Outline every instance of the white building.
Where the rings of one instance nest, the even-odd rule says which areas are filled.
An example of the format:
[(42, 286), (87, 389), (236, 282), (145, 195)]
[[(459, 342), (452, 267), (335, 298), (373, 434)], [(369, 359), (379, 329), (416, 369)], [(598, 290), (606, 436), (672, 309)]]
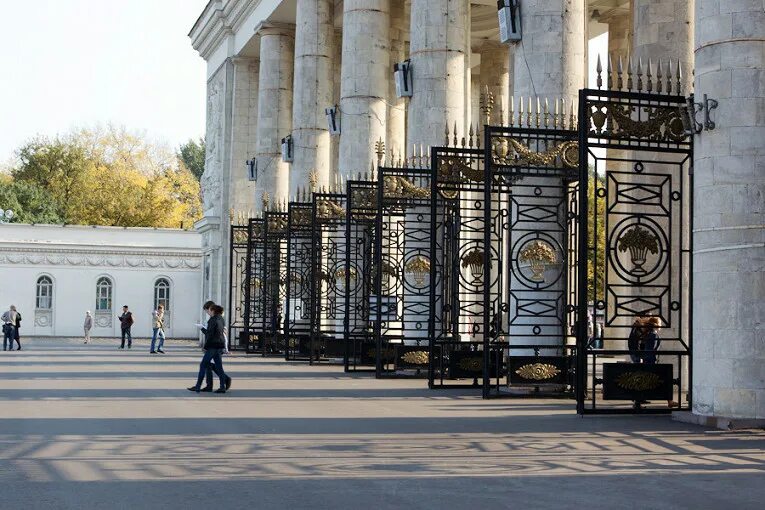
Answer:
[(135, 323), (132, 331), (134, 338), (151, 336), (151, 312), (157, 304), (163, 303), (169, 311), (166, 330), (168, 338), (196, 338), (198, 333), (194, 324), (200, 315), (201, 299), (201, 236), (196, 232), (170, 229), (4, 224), (0, 227), (0, 309), (5, 310), (13, 303), (22, 315), (21, 336), (82, 336), (85, 312), (90, 310), (94, 317), (93, 337), (114, 337), (120, 335), (119, 314), (126, 303), (134, 314)]

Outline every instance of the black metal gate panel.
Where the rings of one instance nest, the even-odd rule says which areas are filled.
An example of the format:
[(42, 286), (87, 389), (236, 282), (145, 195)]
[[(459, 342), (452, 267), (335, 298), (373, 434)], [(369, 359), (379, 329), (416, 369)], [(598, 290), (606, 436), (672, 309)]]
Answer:
[[(491, 184), (484, 189), (487, 206), (483, 210), (486, 229), (484, 242), (492, 247), (489, 273), (492, 279), (485, 282), (485, 313), (483, 328), (490, 333), (483, 336), (484, 352), (501, 349), (504, 359), (496, 364), (504, 370), (484, 371), (484, 397), (493, 393), (504, 396), (573, 393), (575, 338), (571, 325), (574, 321), (577, 302), (574, 294), (568, 292), (570, 283), (576, 280), (578, 206), (578, 136), (575, 130), (564, 129), (557, 116), (548, 114), (541, 123), (540, 115), (534, 115), (536, 121), (522, 128), (520, 116), (517, 126), (485, 128), (486, 155), (485, 180)], [(500, 380), (504, 372), (508, 376)]]
[(286, 298), (287, 268), (287, 240), (288, 236), (287, 225), (288, 219), (286, 211), (266, 211), (264, 215), (263, 282), (262, 300), (263, 304), (263, 322), (259, 350), (264, 355), (278, 355), (284, 353), (285, 343), (284, 328), (284, 303)]
[(310, 309), (311, 279), (312, 268), (315, 262), (312, 238), (312, 213), (313, 207), (311, 202), (290, 202), (288, 206), (287, 275), (287, 285), (285, 319), (285, 359), (290, 360), (308, 360), (311, 329), (311, 313)]
[(424, 156), (412, 163), (426, 168), (400, 168), (379, 166), (377, 178), (377, 213), (374, 241), (374, 295), (372, 299), (376, 347), (376, 376), (428, 376), (430, 341), (428, 323), (430, 303), (431, 239), (431, 170)]
[(247, 243), (245, 267), (245, 277), (243, 282), (245, 299), (244, 316), (244, 331), (240, 334), (241, 338), (240, 343), (243, 343), (248, 353), (256, 353), (262, 346), (261, 339), (265, 317), (265, 309), (263, 305), (264, 275), (264, 255), (265, 251), (264, 237), (265, 227), (263, 218), (249, 219), (247, 227)]
[[(646, 92), (641, 92), (643, 77), (639, 75), (632, 91), (587, 89), (580, 91), (580, 205), (587, 214), (580, 215), (580, 230), (589, 234), (581, 237), (579, 267), (579, 291), (577, 345), (583, 355), (578, 358), (577, 407), (579, 413), (669, 412), (674, 405), (687, 410), (690, 405), (690, 371), (691, 333), (690, 327), (692, 199), (692, 138), (685, 135), (683, 123), (685, 97), (661, 93), (662, 89), (670, 91), (677, 75), (657, 79), (658, 93), (650, 92), (652, 85), (649, 73)], [(603, 323), (602, 343), (591, 339), (587, 317)], [(644, 326), (639, 341), (631, 343), (628, 339), (636, 319), (659, 327)], [(656, 338), (650, 331), (658, 332), (660, 346), (656, 346)], [(608, 84), (618, 81), (608, 73)]]
[(500, 252), (498, 232), (490, 233), (488, 245), (485, 239), (487, 228), (484, 212), (486, 201), (484, 190), (484, 151), (476, 147), (440, 147), (431, 149), (431, 166), (434, 170), (431, 185), (431, 236), (430, 256), (434, 263), (431, 267), (430, 285), (429, 329), (432, 338), (429, 377), (430, 388), (457, 387), (479, 387), (485, 368), (497, 376), (501, 370), (499, 352), (490, 345), (487, 351), (491, 367), (484, 367), (484, 336), (495, 333), (485, 326), (484, 316), (487, 312), (484, 296), (487, 280), (489, 292), (498, 293), (497, 262)]
[(313, 192), (311, 234), (313, 262), (311, 266), (310, 306), (311, 322), (309, 349), (311, 362), (326, 360), (343, 360), (345, 354), (344, 337), (346, 279), (346, 217), (347, 195), (338, 189), (330, 192)]
[(344, 296), (345, 314), (344, 335), (345, 345), (344, 366), (346, 371), (375, 371), (377, 353), (371, 309), (374, 282), (372, 269), (374, 258), (376, 217), (377, 213), (377, 181), (362, 180), (360, 175), (358, 180), (349, 180), (346, 187), (348, 207), (346, 213), (346, 256), (344, 274), (346, 292)]
[(247, 305), (246, 286), (247, 253), (248, 249), (248, 225), (240, 225), (232, 224), (230, 229), (229, 264), (228, 325), (229, 347), (233, 350), (246, 350), (248, 341), (246, 332), (245, 311)]

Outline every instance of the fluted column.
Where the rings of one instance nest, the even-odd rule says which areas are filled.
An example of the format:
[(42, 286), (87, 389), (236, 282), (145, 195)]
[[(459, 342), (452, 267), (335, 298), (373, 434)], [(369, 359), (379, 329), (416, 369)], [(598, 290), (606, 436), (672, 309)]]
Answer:
[[(271, 204), (287, 200), (289, 189), (289, 163), (281, 161), (281, 139), (290, 134), (292, 127), (294, 33), (294, 26), (283, 24), (263, 24), (257, 30), (260, 36), (260, 63), (259, 76), (257, 138), (257, 155), (259, 178), (258, 188), (262, 192), (268, 192), (271, 198)], [(259, 196), (256, 203), (259, 208), (261, 203)]]
[(523, 43), (516, 46), (514, 53), (513, 92), (515, 96), (548, 98), (563, 97), (569, 106), (575, 104), (578, 97), (578, 91), (586, 85), (586, 58), (585, 15), (584, 2), (580, 0), (528, 0), (523, 2), (521, 19)]
[(374, 144), (379, 139), (386, 140), (387, 107), (386, 102), (389, 91), (389, 82), (392, 78), (390, 66), (390, 0), (345, 0), (343, 6), (343, 27), (341, 85), (341, 97), (340, 102), (342, 129), (339, 160), (340, 174), (345, 178), (367, 170), (375, 159)]
[(334, 104), (333, 91), (334, 28), (333, 24), (334, 4), (333, 0), (297, 0), (296, 15), (292, 132), (294, 147), (294, 161), (291, 166), (290, 177), (290, 195), (294, 195), (298, 188), (305, 186), (310, 172), (315, 169), (319, 186), (328, 185), (330, 181), (331, 165), (331, 143), (324, 109)]
[(413, 94), (409, 107), (408, 130), (409, 144), (439, 146), (443, 144), (444, 127), (447, 123), (452, 127), (456, 121), (459, 130), (465, 129), (465, 102), (466, 84), (470, 77), (466, 75), (469, 46), (468, 36), (470, 23), (469, 4), (466, 0), (411, 0), (411, 30), (410, 53), (413, 77)]
[[(765, 421), (765, 340), (762, 326), (765, 321), (765, 226), (765, 17), (762, 2), (735, 2), (712, 1), (696, 4), (695, 91), (697, 102), (703, 94), (718, 101), (718, 108), (712, 112), (712, 120), (716, 122), (715, 130), (702, 132), (694, 138), (693, 311), (693, 413), (702, 417), (758, 419), (760, 427)], [(727, 422), (714, 420), (709, 424), (723, 426)]]

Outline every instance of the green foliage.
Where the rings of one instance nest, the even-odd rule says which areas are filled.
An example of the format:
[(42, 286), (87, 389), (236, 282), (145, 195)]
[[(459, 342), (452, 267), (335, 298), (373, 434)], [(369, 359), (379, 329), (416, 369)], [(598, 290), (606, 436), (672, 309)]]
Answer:
[(195, 176), (197, 180), (200, 180), (204, 171), (205, 159), (205, 154), (206, 148), (204, 139), (202, 137), (197, 141), (191, 139), (186, 143), (180, 146), (178, 156), (186, 168)]
[[(588, 184), (588, 199), (589, 205), (588, 216), (588, 239), (595, 242), (595, 251), (588, 249), (588, 295), (590, 300), (599, 300), (604, 299), (606, 254), (606, 233), (605, 229), (606, 209), (605, 199), (596, 197), (596, 189), (606, 186), (604, 180), (591, 169)], [(597, 223), (597, 238), (595, 238), (595, 227)], [(597, 269), (595, 253), (597, 251)]]
[(111, 126), (105, 129), (79, 130), (59, 139), (36, 138), (18, 150), (18, 164), (10, 173), (13, 184), (33, 186), (45, 193), (59, 221), (67, 224), (188, 228), (202, 215), (198, 181), (184, 166), (178, 157), (167, 147), (148, 141), (144, 136)]
[(43, 188), (33, 183), (21, 181), (14, 182), (10, 177), (5, 177), (0, 184), (0, 204), (5, 210), (12, 209), (15, 215), (10, 222), (17, 223), (42, 223), (53, 224), (60, 223), (64, 220), (59, 214), (53, 197)]

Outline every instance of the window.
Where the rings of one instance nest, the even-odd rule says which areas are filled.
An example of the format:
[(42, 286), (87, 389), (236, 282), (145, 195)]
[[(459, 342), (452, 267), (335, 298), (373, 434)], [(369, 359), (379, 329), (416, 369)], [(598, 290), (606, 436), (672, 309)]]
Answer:
[(107, 277), (100, 277), (97, 282), (96, 289), (96, 311), (112, 311), (112, 281)]
[(52, 279), (48, 276), (42, 276), (38, 278), (36, 286), (36, 309), (49, 310), (52, 308), (53, 289), (53, 284)]
[(154, 289), (154, 309), (157, 309), (160, 304), (163, 305), (166, 312), (170, 310), (170, 282), (164, 278), (160, 278), (155, 282)]

